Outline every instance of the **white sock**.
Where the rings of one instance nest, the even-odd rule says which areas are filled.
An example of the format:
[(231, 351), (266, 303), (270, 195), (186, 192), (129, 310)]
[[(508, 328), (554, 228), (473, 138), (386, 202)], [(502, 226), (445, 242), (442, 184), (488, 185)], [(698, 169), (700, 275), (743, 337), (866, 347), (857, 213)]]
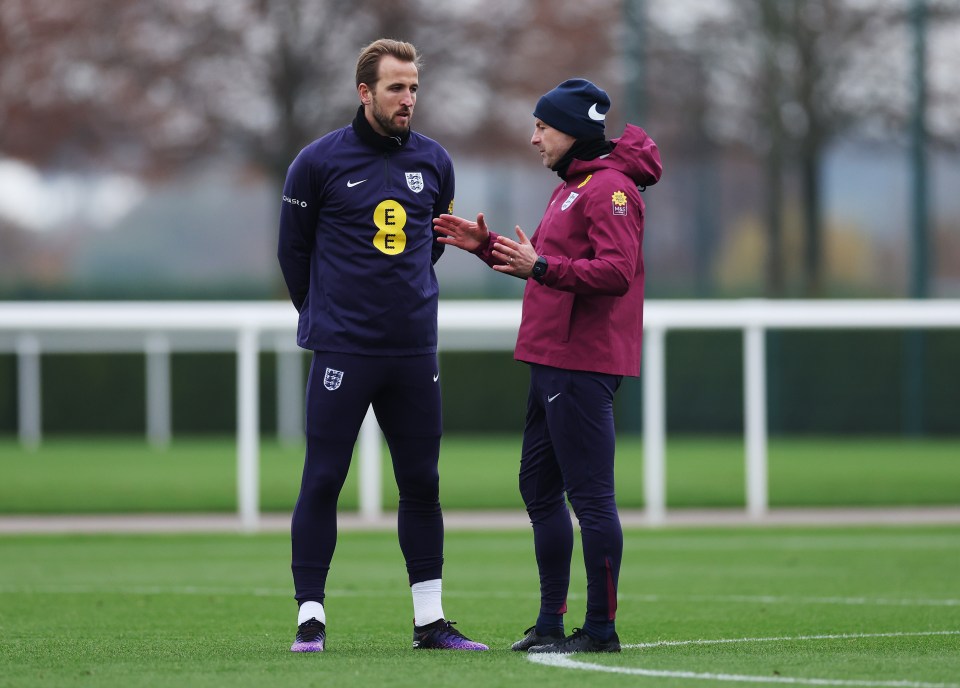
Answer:
[(313, 618), (325, 624), (325, 610), (321, 603), (314, 601), (307, 601), (300, 606), (298, 616), (298, 626), (303, 623)]
[(442, 579), (427, 580), (411, 585), (414, 609), (414, 622), (416, 626), (423, 626), (444, 618), (441, 601)]

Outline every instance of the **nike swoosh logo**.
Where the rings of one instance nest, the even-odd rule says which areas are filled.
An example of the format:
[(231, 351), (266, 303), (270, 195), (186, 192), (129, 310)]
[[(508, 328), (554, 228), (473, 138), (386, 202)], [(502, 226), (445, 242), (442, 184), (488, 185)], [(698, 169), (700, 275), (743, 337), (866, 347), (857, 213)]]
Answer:
[(598, 112), (597, 108), (597, 104), (595, 102), (590, 108), (587, 113), (590, 118), (595, 121), (605, 121), (605, 115)]
[(436, 373), (433, 377), (433, 381), (436, 382), (438, 381), (439, 377), (439, 373)]
[(356, 182), (352, 182), (348, 180), (347, 185), (348, 188), (351, 188), (360, 184), (364, 183), (368, 179), (364, 179)]
[(547, 399), (548, 403), (549, 403), (555, 400), (561, 393), (558, 393), (552, 396), (548, 396)]

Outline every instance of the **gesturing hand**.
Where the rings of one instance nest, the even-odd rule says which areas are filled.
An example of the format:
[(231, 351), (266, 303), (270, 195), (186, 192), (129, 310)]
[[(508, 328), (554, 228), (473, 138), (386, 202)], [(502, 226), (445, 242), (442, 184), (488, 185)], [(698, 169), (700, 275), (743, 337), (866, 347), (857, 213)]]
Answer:
[(473, 222), (457, 216), (447, 214), (443, 214), (433, 220), (434, 229), (443, 235), (437, 239), (442, 243), (452, 245), (467, 251), (474, 251), (486, 243), (489, 235), (482, 212), (477, 217), (477, 221)]
[(527, 278), (531, 276), (533, 267), (538, 255), (536, 251), (518, 224), (515, 228), (519, 241), (515, 241), (505, 236), (498, 236), (493, 251), (493, 256), (502, 261), (502, 264), (494, 265), (494, 270), (522, 278)]

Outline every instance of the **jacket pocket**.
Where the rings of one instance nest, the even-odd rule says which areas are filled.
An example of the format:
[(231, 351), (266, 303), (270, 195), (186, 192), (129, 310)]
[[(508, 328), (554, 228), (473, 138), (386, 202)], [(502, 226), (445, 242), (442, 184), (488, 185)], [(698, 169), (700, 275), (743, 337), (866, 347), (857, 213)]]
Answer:
[(576, 302), (576, 294), (569, 292), (563, 292), (557, 305), (556, 320), (557, 335), (560, 342), (569, 342), (572, 329), (572, 323), (574, 315)]

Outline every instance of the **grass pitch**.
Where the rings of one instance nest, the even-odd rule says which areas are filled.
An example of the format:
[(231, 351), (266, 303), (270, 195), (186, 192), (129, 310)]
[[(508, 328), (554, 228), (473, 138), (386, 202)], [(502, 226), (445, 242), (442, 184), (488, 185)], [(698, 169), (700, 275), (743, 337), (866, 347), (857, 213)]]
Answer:
[[(0, 439), (0, 513), (102, 513), (236, 510), (236, 448), (233, 438), (201, 439), (177, 438), (167, 450), (154, 450), (141, 438), (49, 438), (36, 450), (23, 449), (13, 438)], [(769, 447), (769, 493), (771, 506), (947, 505), (960, 502), (960, 439), (842, 438), (772, 438)], [(446, 509), (523, 509), (516, 484), (521, 436), (448, 435), (443, 440), (440, 465), (442, 502)], [(670, 438), (667, 447), (667, 493), (669, 507), (741, 507), (745, 504), (743, 438)], [(264, 511), (290, 512), (297, 498), (304, 448), (265, 441), (261, 446), (261, 506)], [(643, 507), (643, 462), (641, 438), (623, 435), (618, 442), (616, 467), (619, 505), (623, 508)], [(388, 452), (383, 451), (383, 503), (386, 509), (396, 508), (397, 498)], [(342, 509), (357, 509), (357, 463), (355, 459), (339, 502)]]
[[(898, 686), (902, 688), (960, 688), (960, 527), (888, 527), (627, 531), (617, 626), (625, 649), (619, 656), (576, 656), (541, 665), (506, 648), (532, 623), (537, 611), (537, 577), (529, 531), (447, 533), (444, 610), (467, 635), (492, 646), (486, 654), (411, 650), (412, 605), (396, 537), (392, 532), (342, 532), (328, 585), (328, 651), (319, 656), (290, 654), (295, 622), (287, 537), (280, 535), (0, 536), (0, 686), (178, 686), (395, 686), (454, 685), (459, 687), (546, 685), (556, 688), (590, 685), (658, 687), (778, 685)], [(584, 582), (579, 550), (575, 554), (567, 630), (582, 623)]]

